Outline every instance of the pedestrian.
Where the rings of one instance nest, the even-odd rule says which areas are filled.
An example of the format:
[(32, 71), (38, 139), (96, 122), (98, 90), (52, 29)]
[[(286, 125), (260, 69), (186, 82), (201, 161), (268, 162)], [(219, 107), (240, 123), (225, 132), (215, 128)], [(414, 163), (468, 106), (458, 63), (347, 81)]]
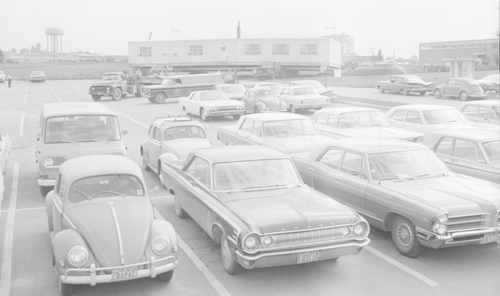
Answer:
[(257, 72), (256, 68), (253, 68), (252, 75), (253, 73), (253, 77), (256, 82), (257, 79)]
[(233, 69), (233, 75), (235, 84), (236, 83), (238, 83), (238, 76), (236, 70)]
[(8, 83), (8, 87), (11, 88), (11, 86), (12, 78), (10, 74), (8, 74), (7, 77)]

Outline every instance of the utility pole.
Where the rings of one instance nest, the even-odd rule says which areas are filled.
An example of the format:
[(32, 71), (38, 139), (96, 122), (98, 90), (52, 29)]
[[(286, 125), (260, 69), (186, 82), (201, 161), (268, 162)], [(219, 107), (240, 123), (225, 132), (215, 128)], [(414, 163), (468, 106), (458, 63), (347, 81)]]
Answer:
[(371, 55), (374, 56), (374, 48), (370, 48), (371, 51)]

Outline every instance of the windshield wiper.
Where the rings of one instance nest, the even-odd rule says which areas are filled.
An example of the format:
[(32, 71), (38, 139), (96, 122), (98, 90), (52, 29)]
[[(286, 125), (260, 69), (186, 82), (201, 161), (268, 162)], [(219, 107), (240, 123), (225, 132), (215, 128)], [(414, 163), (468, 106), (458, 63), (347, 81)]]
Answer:
[(123, 193), (112, 191), (106, 190), (102, 190), (102, 192), (115, 194), (118, 195), (123, 196), (121, 197), (125, 197), (128, 196)]
[(446, 176), (446, 174), (440, 173), (436, 174), (427, 173), (419, 175), (418, 175), (413, 178), (417, 178), (426, 177), (433, 176)]
[(93, 198), (89, 196), (89, 195), (84, 192), (80, 190), (72, 188), (74, 189), (71, 189), (83, 195), (92, 201), (93, 199)]

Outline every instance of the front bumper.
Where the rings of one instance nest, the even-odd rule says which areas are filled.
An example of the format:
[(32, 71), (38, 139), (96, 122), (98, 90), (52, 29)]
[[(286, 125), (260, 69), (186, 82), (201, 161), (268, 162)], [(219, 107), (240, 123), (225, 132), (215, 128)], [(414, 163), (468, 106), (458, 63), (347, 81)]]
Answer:
[[(152, 257), (149, 261), (133, 264), (121, 266), (97, 268), (93, 263), (90, 268), (75, 268), (67, 269), (64, 275), (60, 275), (60, 282), (67, 284), (90, 284), (92, 287), (98, 283), (104, 283), (113, 282), (112, 277), (113, 277), (112, 270), (117, 269), (123, 269), (147, 265), (147, 268), (137, 270), (137, 276), (129, 280), (131, 280), (148, 277), (154, 278), (157, 275), (173, 270), (178, 264), (178, 260), (173, 256), (169, 256), (167, 257), (156, 260)], [(161, 263), (163, 265), (156, 266)], [(103, 273), (105, 272), (112, 272), (110, 273)]]
[(298, 262), (299, 254), (310, 252), (318, 252), (317, 261), (332, 259), (348, 255), (353, 255), (359, 253), (363, 248), (369, 244), (370, 240), (367, 238), (361, 241), (348, 242), (331, 245), (327, 245), (290, 250), (263, 252), (255, 254), (246, 254), (239, 250), (235, 251), (237, 259), (241, 266), (247, 269), (299, 264)]
[(208, 112), (208, 116), (214, 117), (219, 116), (229, 116), (240, 115), (244, 115), (245, 110), (228, 110), (224, 111), (210, 111)]
[(296, 109), (318, 109), (330, 106), (330, 103), (328, 102), (322, 103), (308, 104), (307, 102), (305, 103), (297, 104), (293, 104)]
[(472, 230), (456, 232), (446, 235), (438, 235), (436, 234), (418, 227), (417, 228), (418, 237), (421, 244), (427, 247), (435, 249), (442, 248), (475, 244), (481, 244), (492, 243), (500, 240), (500, 226), (498, 227), (488, 227)]
[(473, 93), (467, 96), (470, 98), (486, 98), (487, 96), (487, 94), (483, 93)]

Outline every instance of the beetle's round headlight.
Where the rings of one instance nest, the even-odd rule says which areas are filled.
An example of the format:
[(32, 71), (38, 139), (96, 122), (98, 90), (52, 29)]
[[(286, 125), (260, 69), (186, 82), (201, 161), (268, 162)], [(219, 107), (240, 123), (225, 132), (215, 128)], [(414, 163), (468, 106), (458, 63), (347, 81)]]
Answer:
[(267, 235), (263, 237), (262, 242), (263, 246), (268, 247), (272, 245), (273, 241), (273, 237), (268, 235)]
[(366, 222), (362, 221), (357, 223), (356, 223), (353, 228), (354, 235), (357, 237), (363, 237), (367, 235), (368, 234), (369, 226)]
[(157, 235), (153, 240), (152, 245), (152, 249), (154, 253), (160, 256), (166, 255), (170, 248), (170, 243), (167, 237), (163, 235)]
[(48, 167), (49, 166), (53, 166), (54, 162), (52, 158), (46, 158), (44, 161), (44, 165)]
[(88, 252), (86, 248), (80, 245), (76, 245), (78, 246), (75, 246), (69, 251), (68, 256), (68, 260), (71, 265), (78, 268), (83, 266), (87, 263), (88, 259)]
[(258, 247), (260, 243), (260, 241), (259, 237), (255, 234), (252, 233), (252, 234), (247, 235), (244, 239), (243, 245), (245, 249), (245, 250), (250, 251), (256, 250)]
[(343, 237), (346, 237), (350, 235), (351, 231), (352, 230), (348, 227), (342, 227), (341, 229), (341, 233)]

